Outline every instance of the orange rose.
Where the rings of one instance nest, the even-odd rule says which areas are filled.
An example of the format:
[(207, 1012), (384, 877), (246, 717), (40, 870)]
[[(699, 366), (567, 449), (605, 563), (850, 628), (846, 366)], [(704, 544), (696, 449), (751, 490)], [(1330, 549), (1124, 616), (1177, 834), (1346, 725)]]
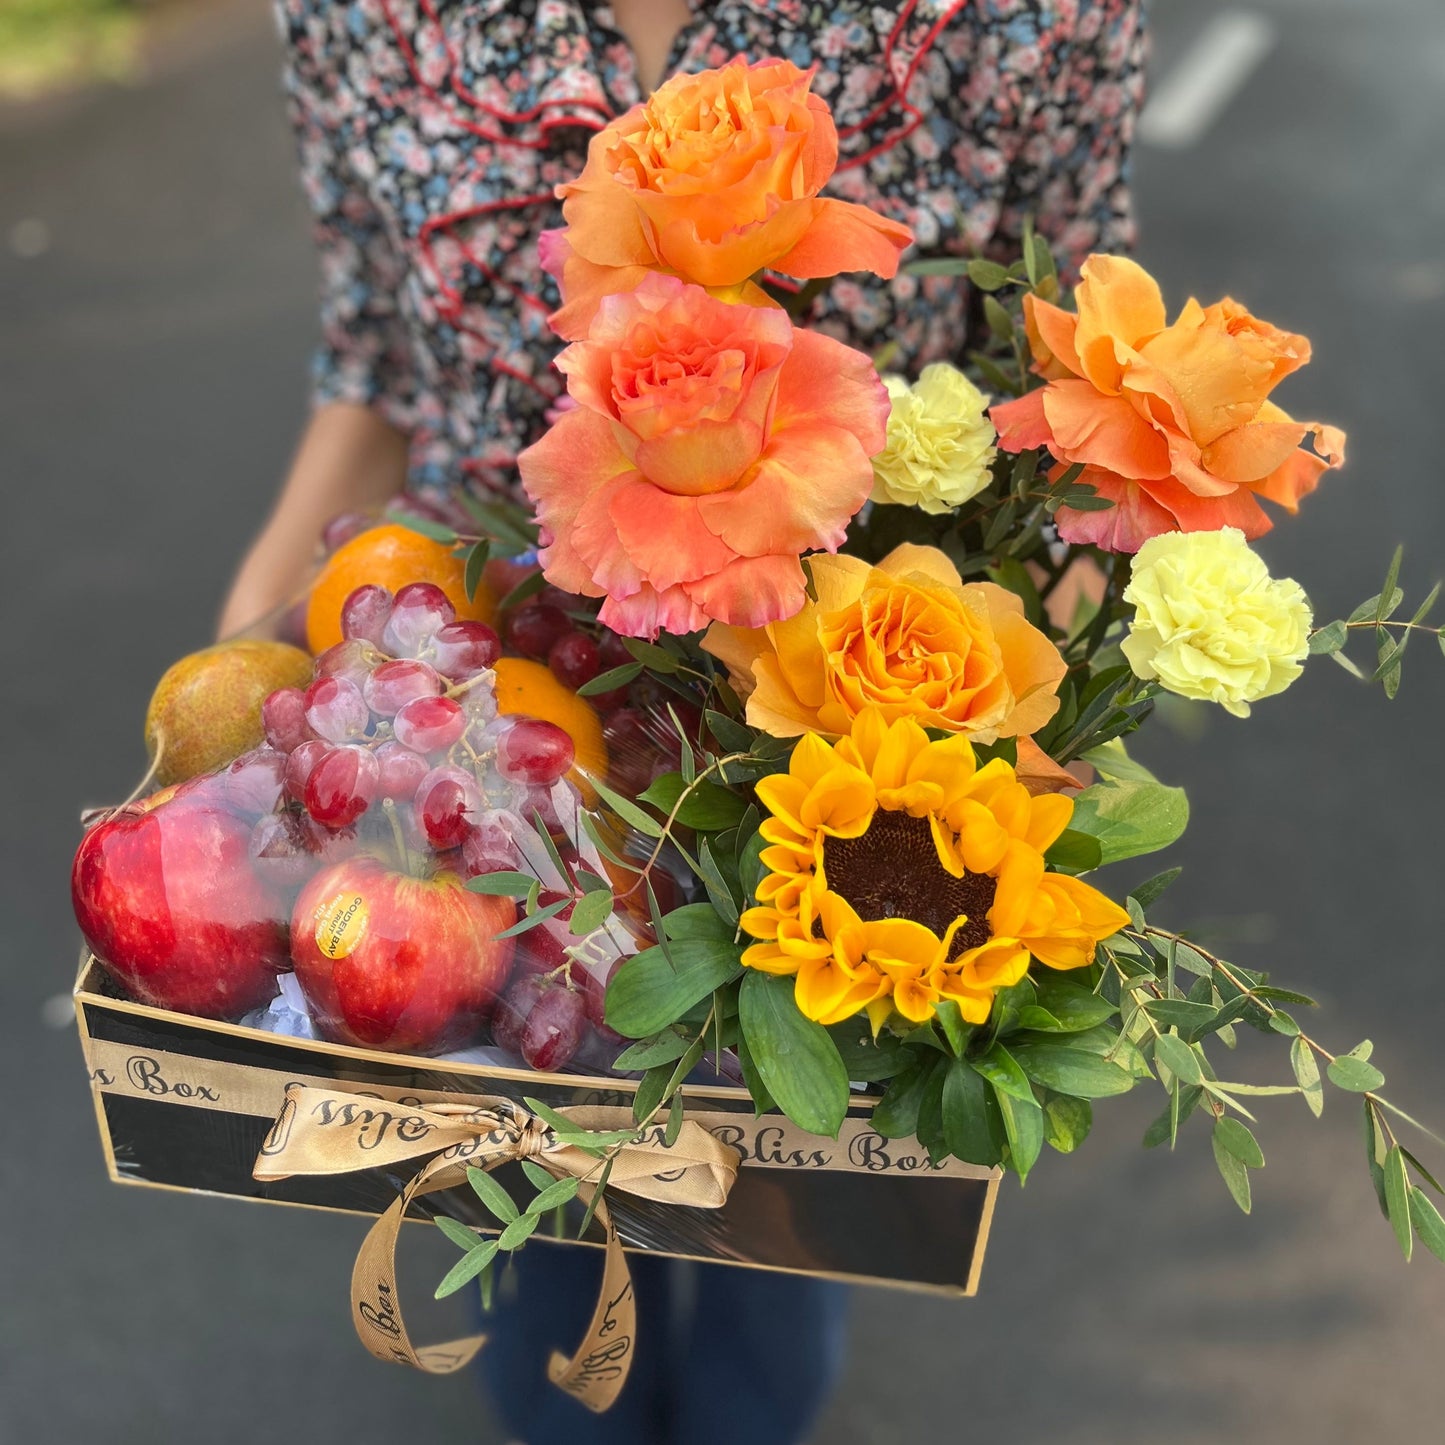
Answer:
[[(1250, 538), (1273, 525), (1257, 501), (1260, 496), (1295, 512), (1300, 498), (1314, 489), (1323, 470), (1343, 464), (1345, 435), (1334, 426), (1293, 420), (1267, 397), (1280, 380), (1310, 360), (1310, 342), (1259, 321), (1230, 298), (1205, 309), (1192, 298), (1169, 326), (1158, 286), (1140, 267), (1128, 259), (1095, 255), (1084, 263), (1073, 315), (1030, 295), (1024, 301), (1035, 371), (1048, 380), (1044, 387), (991, 409), (1002, 449), (1014, 452), (1045, 446), (1061, 465), (1084, 464), (1080, 479), (1115, 504), (1105, 511), (1060, 510), (1055, 518), (1064, 539), (1131, 554), (1155, 534), (1237, 527)], [(1310, 432), (1319, 455), (1301, 448)]]
[[(766, 267), (800, 278), (831, 276), (850, 269), (892, 277), (901, 251), (913, 240), (908, 228), (859, 205), (818, 197), (837, 164), (837, 136), (827, 104), (809, 91), (813, 74), (777, 58), (749, 65), (739, 57), (721, 69), (675, 77), (590, 141), (586, 168), (577, 180), (558, 187), (568, 228), (548, 234), (542, 263), (560, 279), (564, 305), (552, 319), (558, 333), (571, 341), (584, 336), (601, 296), (634, 288), (647, 271), (662, 270), (709, 288), (741, 288)], [(751, 287), (730, 297), (761, 304), (765, 295)]]
[(922, 726), (965, 734), (979, 742), (1032, 733), (1047, 723), (1057, 709), (1056, 690), (1067, 669), (1062, 656), (1046, 636), (1026, 621), (1019, 597), (986, 581), (963, 584), (954, 565), (936, 548), (902, 544), (874, 567), (851, 555), (809, 558), (817, 597), (792, 618), (753, 631), (714, 624), (703, 645), (728, 665), (734, 688), (747, 699), (747, 721), (779, 737), (811, 732), (844, 736), (864, 709), (875, 708), (886, 723), (908, 717)]
[(536, 509), (546, 545), (540, 556), (549, 581), (576, 594), (607, 597), (600, 619), (625, 635), (685, 634), (717, 620), (754, 627), (794, 614), (807, 598), (799, 554), (816, 548), (835, 550), (872, 489), (871, 456), (884, 446), (889, 402), (868, 357), (825, 336), (795, 329), (783, 310), (727, 304), (676, 278), (653, 273), (632, 293), (604, 298), (586, 340), (569, 346), (557, 361), (577, 405), (518, 458), (523, 484)]

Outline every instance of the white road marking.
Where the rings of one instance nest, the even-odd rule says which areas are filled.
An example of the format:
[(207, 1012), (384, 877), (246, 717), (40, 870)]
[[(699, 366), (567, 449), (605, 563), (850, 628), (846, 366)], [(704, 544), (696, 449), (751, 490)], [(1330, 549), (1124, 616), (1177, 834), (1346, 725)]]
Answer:
[(1196, 144), (1215, 122), (1276, 43), (1278, 27), (1268, 18), (1253, 11), (1227, 10), (1211, 20), (1179, 63), (1155, 87), (1138, 121), (1138, 137), (1143, 143), (1161, 148), (1182, 149)]

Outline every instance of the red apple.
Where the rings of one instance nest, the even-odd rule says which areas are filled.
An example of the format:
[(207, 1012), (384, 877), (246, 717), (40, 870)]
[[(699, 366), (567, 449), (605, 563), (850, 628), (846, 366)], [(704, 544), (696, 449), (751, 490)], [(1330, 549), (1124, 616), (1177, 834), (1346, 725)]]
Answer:
[(127, 809), (89, 829), (77, 852), (71, 878), (76, 918), (91, 949), (128, 993), (145, 1003), (194, 1015), (231, 1021), (275, 996), (277, 973), (288, 968), (285, 897), (254, 875), (247, 852), (253, 826), (200, 790), (186, 791), (158, 804)]
[(426, 880), (398, 871), (374, 856), (359, 855), (322, 870), (302, 890), (291, 919), (291, 950), (297, 977), (311, 1006), (317, 1032), (331, 1041), (402, 1052), (441, 1053), (462, 1046), (477, 1034), (511, 975), (514, 941), (495, 937), (517, 920), (513, 900), (469, 892), (458, 875), (446, 871)]

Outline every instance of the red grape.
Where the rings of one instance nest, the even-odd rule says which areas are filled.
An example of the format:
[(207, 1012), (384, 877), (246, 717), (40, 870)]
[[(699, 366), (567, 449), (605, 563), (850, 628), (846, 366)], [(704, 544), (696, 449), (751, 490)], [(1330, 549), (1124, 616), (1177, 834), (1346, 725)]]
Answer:
[(325, 551), (330, 554), (355, 537), (377, 525), (374, 519), (361, 512), (344, 512), (333, 517), (325, 526), (322, 533), (322, 544)]
[(528, 975), (515, 979), (501, 996), (492, 1023), (492, 1039), (497, 1046), (515, 1054), (520, 1052), (521, 1040), (529, 1014), (545, 987), (535, 976)]
[(598, 645), (583, 633), (574, 630), (558, 639), (548, 653), (548, 664), (554, 675), (567, 686), (575, 690), (599, 675), (601, 670)]
[(470, 819), (482, 810), (482, 798), (476, 779), (463, 768), (441, 767), (430, 771), (416, 790), (415, 806), (429, 842), (436, 848), (450, 848), (462, 845), (471, 828)]
[(319, 677), (305, 692), (307, 724), (321, 737), (332, 743), (344, 743), (364, 735), (371, 721), (370, 712), (360, 688), (346, 677)]
[(352, 824), (364, 813), (377, 792), (379, 781), (379, 765), (373, 753), (361, 746), (347, 745), (332, 749), (312, 770), (305, 785), (304, 803), (312, 818), (326, 827), (339, 828)]
[(392, 611), (393, 596), (388, 588), (374, 584), (364, 584), (351, 592), (343, 603), (340, 618), (343, 635), (347, 640), (362, 640), (381, 647), (383, 631)]
[(572, 767), (575, 757), (575, 748), (571, 737), (560, 727), (544, 720), (522, 717), (498, 740), (497, 766), (503, 776), (518, 781), (546, 785), (556, 782)]
[(425, 696), (408, 701), (397, 713), (393, 723), (396, 739), (422, 753), (440, 752), (455, 744), (466, 730), (467, 719), (459, 703), (448, 697)]
[(554, 644), (572, 630), (572, 623), (563, 610), (549, 603), (530, 602), (511, 612), (506, 625), (507, 642), (517, 651), (526, 656), (539, 659), (546, 658)]
[(579, 992), (560, 983), (544, 989), (530, 1010), (520, 1040), (520, 1052), (532, 1068), (542, 1071), (554, 1071), (569, 1063), (581, 1042), (585, 1026), (585, 1009)]
[(461, 682), (492, 666), (500, 656), (501, 646), (497, 633), (484, 623), (476, 621), (457, 621), (441, 627), (432, 638), (429, 653), (437, 670), (453, 682)]
[(240, 756), (228, 766), (223, 776), (226, 801), (239, 814), (253, 817), (274, 812), (281, 799), (289, 755), (269, 747), (260, 747)]
[(605, 1013), (605, 999), (606, 989), (612, 978), (625, 960), (619, 958), (608, 964), (600, 973), (595, 974), (579, 968), (577, 972), (580, 976), (578, 980), (588, 1020), (598, 1032), (609, 1042), (618, 1042), (623, 1038), (606, 1024)]
[(424, 582), (405, 585), (396, 594), (391, 614), (383, 630), (382, 644), (394, 657), (413, 657), (437, 631), (455, 620), (455, 608), (442, 590), (433, 584)]
[(299, 817), (294, 813), (284, 812), (264, 814), (254, 825), (249, 844), (249, 852), (253, 867), (259, 876), (282, 887), (298, 888), (319, 866), (315, 851)]
[(343, 677), (360, 688), (374, 665), (379, 659), (375, 648), (358, 638), (339, 643), (317, 656), (314, 666), (314, 674), (317, 679), (325, 677)]
[(515, 976), (521, 977), (528, 974), (540, 976), (563, 970), (559, 977), (571, 976), (573, 969), (562, 942), (544, 923), (517, 936), (515, 954)]
[(381, 717), (392, 717), (407, 703), (417, 698), (439, 695), (443, 690), (443, 683), (435, 669), (426, 662), (408, 658), (384, 662), (371, 673), (363, 685), (363, 695), (371, 711)]
[(398, 801), (410, 801), (414, 796), (422, 780), (428, 773), (430, 766), (425, 757), (395, 740), (388, 740), (374, 750), (380, 769), (378, 789), (380, 796)]
[(462, 844), (463, 876), (472, 877), (485, 873), (516, 870), (520, 860), (510, 833), (500, 820), (501, 815), (493, 811), (486, 811), (471, 819), (471, 826)]
[(657, 747), (648, 730), (645, 718), (638, 710), (629, 707), (616, 710), (605, 721), (603, 730), (609, 761), (609, 777), (614, 787), (630, 798), (649, 787)]
[(603, 670), (609, 670), (636, 662), (621, 636), (605, 628), (601, 633), (598, 642), (600, 663)]
[(320, 760), (331, 751), (331, 744), (321, 739), (312, 739), (299, 744), (289, 755), (284, 779), (285, 791), (292, 798), (301, 802), (304, 798), (305, 787), (311, 772)]
[(266, 740), (272, 747), (283, 753), (290, 753), (298, 744), (316, 737), (306, 720), (306, 700), (301, 688), (287, 687), (276, 690), (267, 696), (261, 705), (261, 719)]

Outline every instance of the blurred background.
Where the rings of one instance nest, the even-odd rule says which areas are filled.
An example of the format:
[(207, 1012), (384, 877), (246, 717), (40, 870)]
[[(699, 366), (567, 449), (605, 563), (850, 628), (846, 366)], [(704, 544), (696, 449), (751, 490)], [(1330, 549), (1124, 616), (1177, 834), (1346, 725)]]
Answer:
[[(5, 1310), (0, 1321), (0, 1439), (40, 1442), (341, 1441), (500, 1441), (469, 1378), (424, 1379), (371, 1362), (351, 1335), (345, 1290), (362, 1220), (108, 1184), (67, 997), (78, 945), (66, 889), (80, 806), (122, 797), (144, 766), (139, 726), (153, 682), (174, 657), (205, 643), (240, 550), (262, 520), (303, 420), (317, 275), (278, 87), (278, 41), (261, 0), (0, 0), (0, 455), (8, 517), (0, 530), (0, 685), (4, 692), (3, 1013)], [(1175, 1156), (1138, 1147), (1158, 1094), (1144, 1089), (1105, 1108), (1078, 1161), (1045, 1160), (1025, 1191), (1005, 1183), (978, 1299), (956, 1302), (877, 1290), (855, 1291), (851, 1363), (815, 1439), (828, 1445), (884, 1445), (927, 1437), (1120, 1445), (1159, 1440), (1162, 1408), (1171, 1444), (1438, 1440), (1445, 1411), (1445, 1270), (1421, 1250), (1407, 1267), (1377, 1209), (1364, 1167), (1359, 1113), (1333, 1091), (1318, 1123), (1297, 1099), (1263, 1102), (1253, 1218), (1239, 1215), (1214, 1170), (1206, 1130), (1186, 1129)], [(1440, 393), (1445, 371), (1445, 17), (1440, 0), (1256, 0), (1243, 10), (1203, 0), (1153, 0), (1152, 98), (1135, 159), (1143, 262), (1160, 277), (1171, 304), (1229, 293), (1314, 341), (1316, 360), (1280, 397), (1292, 414), (1338, 421), (1350, 434), (1350, 463), (1261, 545), (1275, 573), (1298, 577), (1327, 621), (1377, 590), (1393, 545), (1404, 539), (1407, 606), (1445, 572)], [(1339, 1051), (1371, 1036), (1393, 1100), (1439, 1124), (1443, 1119), (1440, 746), (1445, 664), (1427, 638), (1410, 651), (1394, 705), (1322, 661), (1245, 725), (1216, 710), (1151, 727), (1138, 750), (1164, 778), (1189, 785), (1195, 818), (1185, 841), (1159, 862), (1186, 868), (1160, 917), (1200, 925), (1227, 955), (1323, 999), (1312, 1032)], [(1243, 1038), (1238, 1076), (1285, 1082), (1284, 1049)], [(434, 1279), (451, 1248), (439, 1252), (408, 1267)]]

